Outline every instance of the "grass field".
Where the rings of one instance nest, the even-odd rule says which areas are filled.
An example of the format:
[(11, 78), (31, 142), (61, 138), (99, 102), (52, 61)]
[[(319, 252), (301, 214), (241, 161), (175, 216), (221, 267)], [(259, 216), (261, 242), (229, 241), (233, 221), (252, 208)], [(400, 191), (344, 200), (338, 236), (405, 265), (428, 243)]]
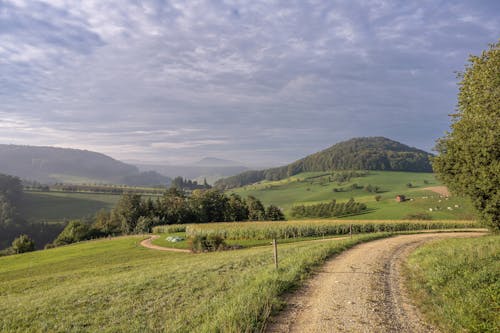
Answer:
[(500, 324), (500, 235), (469, 239), (455, 239), (445, 240), (426, 245), (415, 252), (410, 256), (406, 269), (410, 289), (419, 306), (429, 320), (444, 332), (498, 332)]
[[(245, 186), (231, 191), (244, 197), (250, 195), (257, 197), (266, 205), (273, 204), (283, 208), (289, 219), (288, 212), (293, 204), (310, 204), (330, 201), (334, 198), (338, 201), (346, 201), (350, 198), (366, 203), (368, 207), (367, 213), (347, 218), (351, 219), (403, 219), (410, 214), (426, 212), (434, 219), (475, 219), (470, 202), (466, 199), (457, 197), (443, 198), (438, 194), (424, 189), (428, 187), (442, 185), (435, 178), (434, 174), (429, 173), (376, 171), (370, 171), (367, 176), (354, 178), (345, 183), (329, 182), (330, 172), (318, 172), (302, 173), (280, 181), (265, 181), (252, 185)], [(363, 189), (352, 189), (353, 183), (362, 186), (371, 185), (380, 187), (382, 193), (370, 193)], [(401, 203), (395, 202), (395, 196), (400, 194), (406, 195), (410, 200)], [(381, 194), (381, 200), (377, 202), (374, 197)], [(342, 192), (334, 192), (334, 189), (342, 189)], [(412, 184), (411, 188), (406, 187), (408, 183)], [(432, 213), (428, 210), (432, 208)]]
[(76, 219), (95, 214), (99, 209), (111, 209), (119, 199), (121, 195), (105, 194), (82, 193), (46, 192), (32, 192), (26, 191), (22, 205), (20, 209), (25, 218), (31, 221), (61, 222), (66, 219)]
[(258, 331), (270, 313), (282, 305), (279, 296), (302, 281), (315, 265), (323, 262), (327, 257), (359, 242), (381, 237), (388, 234), (371, 234), (344, 240), (321, 242), (305, 242), (279, 245), (280, 271), (274, 269), (271, 247), (257, 247), (240, 250), (195, 255), (150, 250), (139, 246), (140, 237), (126, 237), (109, 240), (92, 241), (54, 249), (0, 258), (0, 332), (79, 332), (88, 331), (111, 332), (138, 332), (151, 331), (174, 332), (241, 332)]

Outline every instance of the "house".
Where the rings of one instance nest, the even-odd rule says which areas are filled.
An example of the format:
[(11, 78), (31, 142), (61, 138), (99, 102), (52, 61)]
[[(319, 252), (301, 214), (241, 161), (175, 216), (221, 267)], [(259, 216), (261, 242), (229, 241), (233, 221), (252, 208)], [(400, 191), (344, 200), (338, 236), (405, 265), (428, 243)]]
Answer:
[(399, 202), (404, 202), (406, 199), (404, 195), (397, 195), (396, 197), (396, 201)]

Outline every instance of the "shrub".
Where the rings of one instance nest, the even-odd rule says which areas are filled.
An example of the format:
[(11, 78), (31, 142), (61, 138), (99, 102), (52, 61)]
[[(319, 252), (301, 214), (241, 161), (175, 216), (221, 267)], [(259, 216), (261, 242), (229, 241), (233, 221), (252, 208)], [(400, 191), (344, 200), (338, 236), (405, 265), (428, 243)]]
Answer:
[(382, 196), (381, 195), (377, 195), (374, 197), (377, 202), (379, 202), (382, 198)]
[(189, 241), (190, 249), (194, 252), (211, 252), (215, 251), (224, 250), (227, 246), (223, 237), (217, 234), (210, 234), (206, 235), (195, 235), (190, 237)]
[(406, 219), (411, 220), (432, 220), (432, 216), (429, 214), (424, 212), (420, 212), (418, 213), (413, 213), (407, 214)]
[(22, 234), (13, 241), (11, 246), (12, 252), (17, 254), (21, 253), (30, 252), (35, 250), (35, 243), (28, 235)]

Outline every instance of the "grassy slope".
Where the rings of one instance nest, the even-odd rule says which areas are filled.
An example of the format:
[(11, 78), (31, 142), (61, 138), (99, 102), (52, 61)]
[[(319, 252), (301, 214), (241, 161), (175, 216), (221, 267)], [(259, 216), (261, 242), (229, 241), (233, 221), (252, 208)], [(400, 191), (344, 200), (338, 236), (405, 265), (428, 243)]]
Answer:
[[(400, 219), (411, 213), (429, 212), (429, 208), (441, 207), (439, 211), (430, 213), (434, 219), (470, 219), (474, 218), (470, 204), (466, 199), (453, 197), (446, 201), (441, 198), (436, 193), (423, 190), (423, 188), (440, 185), (433, 174), (429, 173), (371, 171), (368, 176), (351, 179), (349, 182), (340, 184), (326, 181), (328, 173), (323, 172), (309, 173), (304, 173), (279, 181), (266, 181), (236, 189), (231, 191), (243, 196), (252, 195), (263, 201), (266, 205), (273, 204), (280, 206), (287, 212), (293, 204), (308, 204), (333, 200), (345, 201), (352, 197), (358, 201), (366, 203), (371, 212), (348, 219)], [(380, 203), (375, 201), (375, 193), (370, 193), (362, 189), (350, 190), (350, 186), (355, 183), (364, 186), (370, 184), (374, 186), (379, 186), (382, 190)], [(399, 194), (403, 194), (415, 200), (402, 203), (395, 202), (395, 196)], [(333, 188), (344, 188), (345, 192), (333, 192)], [(408, 188), (406, 183), (412, 183), (414, 187)], [(453, 207), (452, 211), (447, 210), (448, 206)], [(454, 208), (455, 203), (459, 205), (458, 209)], [(317, 177), (324, 174), (326, 177)]]
[(279, 245), (280, 269), (279, 274), (273, 269), (272, 247), (259, 247), (241, 250), (196, 255), (149, 250), (138, 246), (139, 237), (130, 237), (89, 242), (48, 250), (0, 258), (0, 331), (17, 332), (36, 332), (40, 331), (61, 332), (73, 331), (128, 332), (160, 331), (173, 332), (253, 331), (258, 330), (271, 311), (280, 306), (279, 295), (305, 277), (312, 267), (331, 255), (363, 239), (367, 240), (381, 235), (370, 235), (329, 242), (307, 242)]
[(446, 240), (427, 245), (419, 249), (410, 256), (407, 266), (407, 274), (410, 280), (409, 286), (425, 315), (444, 332), (497, 332), (500, 325), (500, 317), (498, 312), (500, 308), (500, 236), (496, 235), (474, 239), (458, 239)]
[(79, 193), (45, 192), (25, 192), (25, 197), (22, 206), (20, 210), (27, 219), (35, 221), (61, 221), (65, 219), (70, 219), (81, 218), (86, 216), (95, 214), (101, 208), (110, 209), (114, 206), (119, 199), (121, 195), (105, 194)]

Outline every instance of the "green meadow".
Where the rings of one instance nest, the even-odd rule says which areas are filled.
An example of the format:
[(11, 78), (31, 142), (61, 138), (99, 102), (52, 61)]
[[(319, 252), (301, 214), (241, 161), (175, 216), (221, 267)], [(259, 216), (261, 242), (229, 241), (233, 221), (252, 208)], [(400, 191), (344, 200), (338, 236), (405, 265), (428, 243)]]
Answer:
[[(280, 181), (265, 181), (235, 189), (230, 191), (244, 197), (250, 195), (254, 196), (267, 205), (274, 204), (284, 209), (286, 215), (294, 204), (311, 204), (330, 201), (334, 199), (340, 202), (353, 198), (368, 205), (367, 213), (355, 216), (345, 217), (349, 219), (406, 219), (410, 214), (426, 213), (430, 215), (432, 219), (475, 219), (470, 202), (466, 199), (453, 196), (447, 199), (434, 192), (424, 189), (428, 187), (440, 186), (441, 184), (432, 173), (401, 172), (385, 171), (369, 171), (367, 176), (352, 178), (347, 182), (341, 183), (329, 181), (330, 172), (314, 172), (302, 173)], [(353, 189), (354, 184), (363, 187), (370, 185), (380, 187), (380, 193), (368, 192), (363, 188)], [(400, 194), (405, 195), (409, 200), (401, 203), (395, 202), (395, 197)], [(380, 201), (376, 201), (375, 195), (380, 195)], [(411, 182), (411, 187), (406, 186)]]
[(60, 222), (64, 220), (81, 218), (93, 215), (100, 209), (112, 209), (121, 196), (119, 195), (109, 194), (85, 193), (49, 192), (25, 191), (21, 211), (24, 217), (29, 220), (34, 221)]
[(311, 270), (332, 255), (361, 242), (383, 237), (389, 234), (358, 235), (350, 239), (317, 242), (309, 241), (279, 245), (280, 269), (275, 271), (271, 245), (238, 250), (202, 254), (178, 253), (151, 250), (139, 246), (140, 237), (126, 237), (85, 242), (53, 249), (0, 258), (0, 332), (139, 332), (150, 331), (173, 332), (242, 332), (259, 331), (270, 314), (281, 307), (283, 303), (279, 296), (298, 285), (310, 274)]

